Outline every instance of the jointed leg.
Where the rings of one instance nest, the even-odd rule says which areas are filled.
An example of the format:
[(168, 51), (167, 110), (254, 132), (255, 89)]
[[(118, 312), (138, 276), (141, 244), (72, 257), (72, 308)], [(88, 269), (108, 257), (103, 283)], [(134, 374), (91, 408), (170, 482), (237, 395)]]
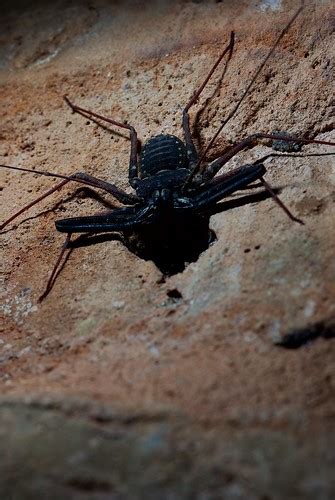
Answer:
[[(140, 208), (134, 207), (125, 207), (106, 214), (99, 214), (92, 216), (72, 218), (56, 221), (56, 227), (58, 231), (66, 232), (67, 236), (50, 276), (45, 290), (39, 299), (40, 302), (48, 295), (55, 281), (55, 279), (61, 267), (61, 263), (64, 255), (70, 244), (72, 234), (78, 232), (87, 234), (82, 234), (80, 238), (92, 234), (104, 232), (121, 231), (128, 229), (133, 229), (139, 225), (144, 221), (148, 221), (152, 213), (151, 207), (144, 207)], [(63, 265), (71, 253), (72, 248), (70, 248)]]
[(263, 164), (267, 159), (276, 157), (277, 158), (282, 158), (280, 157), (289, 158), (301, 158), (318, 157), (329, 156), (333, 156), (335, 155), (335, 151), (332, 153), (329, 152), (325, 153), (270, 153), (258, 159), (255, 163), (261, 163)]
[(68, 180), (63, 180), (62, 182), (53, 187), (30, 203), (22, 208), (17, 212), (10, 217), (0, 225), (0, 230), (4, 229), (8, 224), (20, 215), (42, 200), (56, 191), (60, 189), (70, 181)]
[(60, 253), (57, 259), (55, 264), (48, 281), (46, 287), (45, 291), (43, 293), (39, 298), (39, 302), (40, 302), (48, 295), (51, 290), (55, 280), (57, 273), (59, 270), (61, 261), (66, 250), (68, 249), (71, 238), (71, 233), (67, 234), (66, 239), (63, 245), (62, 245)]
[(214, 179), (206, 185), (204, 187), (201, 193), (194, 196), (192, 200), (194, 204), (193, 208), (198, 210), (212, 206), (219, 201), (235, 192), (248, 186), (256, 180), (259, 180), (275, 201), (293, 221), (303, 224), (303, 221), (295, 217), (279, 198), (268, 183), (264, 180), (263, 176), (266, 172), (265, 167), (256, 161), (253, 165), (245, 165)]
[[(206, 167), (203, 172), (199, 172), (200, 181), (205, 182), (213, 178), (224, 165), (237, 154), (243, 150), (248, 149), (255, 146), (263, 139), (281, 140), (291, 142), (298, 142), (304, 144), (308, 144), (312, 143), (326, 145), (335, 146), (335, 143), (324, 141), (291, 137), (278, 134), (274, 134), (256, 133), (246, 138), (237, 144), (232, 146), (229, 146), (223, 155), (214, 161)], [(298, 155), (290, 155), (294, 157)]]
[(133, 195), (129, 195), (112, 184), (96, 178), (88, 174), (79, 172), (71, 176), (64, 176), (60, 174), (39, 171), (10, 166), (0, 165), (0, 167), (3, 167), (16, 170), (37, 173), (42, 175), (55, 177), (64, 179), (63, 181), (47, 191), (14, 214), (0, 225), (0, 230), (1, 230), (17, 217), (53, 193), (64, 187), (68, 182), (72, 181), (101, 189), (113, 195), (117, 199), (123, 203), (130, 204), (135, 204), (139, 199)]
[(294, 216), (292, 213), (280, 199), (276, 193), (273, 190), (269, 184), (265, 181), (263, 177), (260, 177), (260, 180), (263, 185), (272, 197), (279, 207), (283, 209), (290, 219), (303, 225), (304, 225), (304, 222), (300, 219)]
[(198, 99), (203, 90), (216, 69), (225, 55), (229, 52), (229, 55), (226, 64), (226, 68), (228, 63), (231, 58), (234, 45), (234, 32), (231, 32), (230, 41), (228, 46), (224, 50), (210, 71), (205, 80), (198, 90), (194, 94), (186, 106), (183, 111), (183, 117), (182, 121), (184, 132), (184, 136), (187, 149), (188, 157), (190, 164), (190, 168), (194, 167), (198, 159), (198, 154), (194, 145), (190, 131), (189, 116), (188, 112), (190, 108)]
[[(203, 153), (198, 163), (200, 164), (214, 143), (224, 127), (236, 113), (251, 89), (257, 78), (263, 69), (265, 65), (270, 58), (281, 40), (304, 8), (304, 0), (301, 0), (301, 5), (279, 35), (277, 39), (265, 58), (257, 69), (253, 77), (234, 108), (228, 115), (222, 123), (218, 130), (208, 144)], [(196, 172), (192, 172), (192, 178), (197, 171), (198, 164), (196, 167)]]
[(138, 166), (137, 154), (138, 148), (138, 143), (137, 134), (135, 128), (127, 124), (122, 123), (101, 115), (89, 110), (85, 109), (73, 104), (65, 95), (64, 99), (71, 108), (73, 112), (76, 112), (87, 118), (94, 117), (112, 124), (119, 127), (129, 130), (130, 134), (131, 146), (130, 158), (129, 167), (129, 179), (130, 185), (135, 189), (140, 181), (139, 177)]

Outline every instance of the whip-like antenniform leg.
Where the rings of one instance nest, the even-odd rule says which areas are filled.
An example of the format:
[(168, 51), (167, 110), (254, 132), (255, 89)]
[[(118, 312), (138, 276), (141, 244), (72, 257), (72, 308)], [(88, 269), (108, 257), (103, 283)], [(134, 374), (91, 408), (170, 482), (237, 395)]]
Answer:
[(140, 200), (134, 195), (130, 195), (118, 188), (113, 184), (103, 181), (85, 173), (79, 172), (71, 176), (67, 176), (59, 174), (28, 169), (4, 165), (0, 165), (1, 167), (20, 171), (36, 173), (41, 175), (54, 177), (63, 179), (63, 181), (56, 185), (28, 204), (15, 213), (0, 225), (0, 230), (7, 226), (8, 224), (20, 215), (38, 203), (55, 192), (58, 191), (71, 181), (101, 189), (111, 194), (119, 201), (125, 204), (134, 204)]
[(222, 60), (224, 56), (228, 53), (228, 57), (225, 65), (224, 74), (225, 74), (227, 67), (232, 55), (234, 44), (234, 32), (231, 32), (230, 41), (228, 45), (221, 54), (211, 69), (209, 73), (199, 89), (195, 92), (186, 106), (183, 111), (183, 118), (182, 123), (184, 132), (184, 136), (187, 149), (187, 153), (190, 164), (190, 169), (194, 168), (198, 159), (198, 154), (196, 150), (195, 146), (193, 142), (190, 129), (189, 116), (188, 112), (192, 105), (195, 104), (216, 69)]
[(263, 69), (265, 65), (272, 55), (277, 46), (283, 37), (304, 8), (304, 2), (302, 1), (299, 9), (297, 10), (288, 23), (279, 35), (276, 41), (265, 58), (257, 69), (254, 75), (246, 89), (236, 105), (223, 122), (215, 134), (206, 147), (201, 156), (192, 170), (189, 178), (187, 183), (190, 183), (194, 176), (198, 173), (201, 168), (201, 164), (210, 148), (211, 148), (224, 127), (228, 123), (238, 110), (245, 98), (248, 94), (257, 78)]
[(280, 140), (305, 144), (317, 144), (335, 146), (335, 143), (325, 141), (301, 138), (297, 138), (284, 135), (276, 134), (256, 133), (246, 138), (235, 145), (228, 147), (222, 156), (218, 158), (204, 168), (200, 175), (203, 182), (205, 182), (213, 178), (226, 163), (241, 151), (255, 146), (260, 143), (262, 139)]

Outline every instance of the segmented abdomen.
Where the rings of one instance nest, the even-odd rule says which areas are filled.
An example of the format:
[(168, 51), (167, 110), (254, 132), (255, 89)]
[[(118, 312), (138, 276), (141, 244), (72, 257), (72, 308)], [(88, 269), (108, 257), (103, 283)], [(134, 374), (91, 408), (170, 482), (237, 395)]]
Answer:
[(178, 138), (172, 135), (166, 135), (162, 134), (153, 137), (146, 142), (142, 149), (140, 156), (140, 165), (141, 177), (143, 178), (151, 176), (162, 170), (174, 170), (180, 168), (187, 168), (188, 165), (187, 158), (186, 148), (183, 142)]

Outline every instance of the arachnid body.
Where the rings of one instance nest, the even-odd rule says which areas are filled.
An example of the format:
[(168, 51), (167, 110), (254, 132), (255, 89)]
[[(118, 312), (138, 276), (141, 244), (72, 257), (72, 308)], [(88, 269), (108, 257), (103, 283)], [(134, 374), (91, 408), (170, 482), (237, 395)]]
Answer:
[[(224, 121), (202, 154), (198, 152), (193, 141), (190, 128), (189, 109), (194, 105), (216, 69), (226, 55), (226, 66), (232, 55), (234, 44), (234, 33), (231, 34), (230, 41), (214, 65), (201, 86), (194, 94), (184, 109), (182, 122), (184, 141), (173, 135), (161, 134), (150, 138), (141, 149), (135, 128), (130, 125), (119, 122), (75, 105), (65, 96), (65, 100), (73, 111), (95, 121), (100, 120), (129, 131), (131, 144), (129, 167), (129, 183), (135, 193), (129, 194), (110, 183), (84, 173), (77, 173), (71, 176), (33, 170), (34, 173), (61, 178), (61, 182), (12, 216), (2, 224), (2, 228), (23, 212), (72, 181), (87, 186), (101, 189), (110, 194), (125, 206), (102, 214), (69, 218), (56, 221), (56, 229), (68, 235), (49, 280), (43, 298), (50, 291), (64, 253), (70, 244), (71, 234), (76, 233), (92, 234), (110, 232), (120, 233), (125, 242), (139, 255), (143, 254), (142, 241), (146, 247), (146, 258), (168, 255), (172, 264), (166, 272), (179, 272), (185, 262), (194, 260), (208, 245), (211, 236), (208, 226), (209, 217), (208, 213), (219, 201), (237, 191), (251, 185), (254, 181), (259, 181), (267, 191), (292, 220), (301, 223), (279, 199), (277, 195), (263, 178), (266, 171), (264, 161), (270, 156), (283, 156), (274, 154), (237, 168), (227, 173), (217, 175), (222, 167), (238, 153), (253, 146), (263, 139), (278, 140), (304, 144), (313, 143), (334, 145), (330, 142), (295, 138), (286, 135), (257, 133), (244, 139), (236, 144), (226, 148), (222, 155), (210, 163), (206, 162), (205, 156), (223, 128), (236, 112), (277, 45), (301, 11), (300, 7), (281, 33), (267, 56), (257, 70), (249, 85), (233, 110)], [(182, 263), (178, 261), (173, 249), (180, 247), (190, 240), (196, 231), (199, 235), (197, 248), (183, 254)], [(2, 165), (2, 167), (25, 171), (32, 170)]]

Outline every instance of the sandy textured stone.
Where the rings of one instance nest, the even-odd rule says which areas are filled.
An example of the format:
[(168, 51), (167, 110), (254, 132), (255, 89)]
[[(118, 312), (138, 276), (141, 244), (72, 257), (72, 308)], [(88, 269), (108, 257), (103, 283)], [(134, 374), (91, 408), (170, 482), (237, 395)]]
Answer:
[[(280, 197), (306, 225), (295, 224), (268, 198), (231, 209), (235, 196), (209, 222), (218, 240), (183, 272), (164, 280), (153, 262), (140, 260), (116, 240), (74, 250), (45, 302), (38, 302), (64, 238), (53, 228), (55, 219), (98, 212), (102, 206), (69, 186), (46, 200), (6, 228), (0, 239), (3, 251), (2, 309), (4, 327), (0, 334), (0, 392), (17, 398), (32, 394), (36, 397), (81, 398), (136, 413), (166, 409), (173, 451), (181, 434), (187, 443), (199, 441), (199, 446), (187, 452), (186, 468), (196, 489), (178, 489), (184, 480), (173, 470), (169, 498), (187, 497), (203, 486), (204, 498), (258, 498), (332, 498), (330, 461), (334, 459), (327, 436), (334, 432), (334, 238), (334, 168), (331, 156), (273, 159), (267, 163), (267, 181), (281, 190)], [(231, 28), (236, 32), (236, 49), (224, 81), (217, 72), (192, 114), (198, 145), (202, 149), (243, 93), (253, 73), (300, 2), (193, 2), (189, 1), (109, 2), (99, 0), (84, 4), (80, 2), (30, 3), (1, 7), (0, 54), (0, 88), (1, 96), (0, 163), (69, 174), (81, 170), (111, 181), (130, 192), (127, 177), (129, 142), (126, 134), (106, 131), (72, 113), (61, 98), (65, 93), (79, 105), (134, 125), (142, 141), (162, 131), (182, 137), (181, 111), (228, 40)], [(335, 141), (331, 119), (333, 2), (326, 0), (317, 4), (310, 2), (280, 44), (236, 116), (227, 125), (210, 154), (214, 159), (229, 142), (236, 142), (254, 132), (279, 130), (302, 136)], [(0, 169), (2, 221), (53, 185), (52, 179)], [(230, 466), (224, 469), (230, 489), (220, 491), (222, 476), (211, 493), (211, 472), (205, 481), (205, 465), (215, 446), (214, 470), (224, 454), (226, 438), (231, 450), (222, 462), (229, 465), (231, 456), (240, 479), (235, 484)], [(31, 419), (33, 428), (44, 414), (23, 406), (10, 427), (0, 424), (6, 439), (12, 434), (14, 463), (20, 463), (18, 435), (21, 419)], [(272, 151), (265, 143), (231, 160), (226, 169), (246, 163)], [(34, 439), (25, 445), (37, 459), (33, 469), (38, 481), (39, 450)], [(304, 153), (326, 153), (332, 148), (310, 144), (302, 149)], [(83, 409), (84, 424), (72, 419), (70, 425), (84, 425), (83, 433), (95, 434)], [(57, 471), (48, 486), (63, 488)], [(109, 489), (90, 498), (111, 498)], [(125, 471), (117, 485), (131, 475), (130, 464)], [(136, 440), (148, 433), (139, 426)], [(10, 475), (5, 488), (10, 488), (14, 477)], [(131, 495), (134, 490), (119, 490), (124, 495)], [(54, 459), (62, 461), (63, 448)], [(150, 470), (143, 484), (150, 485)], [(175, 414), (183, 415), (177, 426)], [(151, 498), (144, 486), (144, 498)]]

